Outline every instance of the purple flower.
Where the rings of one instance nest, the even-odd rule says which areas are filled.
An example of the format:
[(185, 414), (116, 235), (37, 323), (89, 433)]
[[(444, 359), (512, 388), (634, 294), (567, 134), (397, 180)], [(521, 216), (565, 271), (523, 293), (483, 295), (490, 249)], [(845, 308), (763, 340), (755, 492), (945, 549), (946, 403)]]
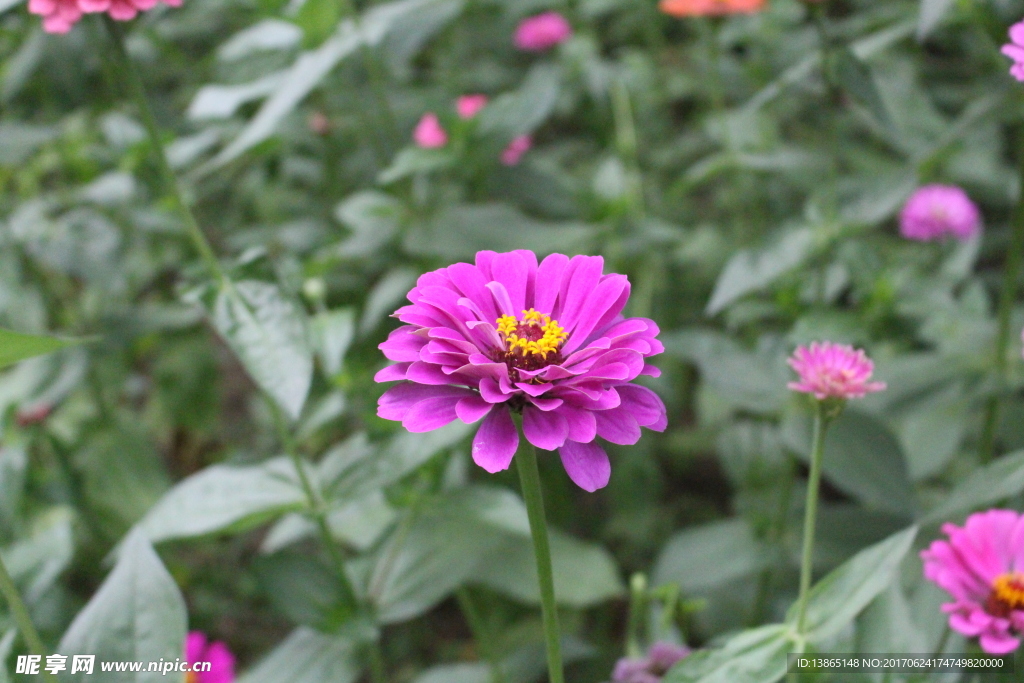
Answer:
[(490, 473), (508, 469), (520, 441), (511, 413), (521, 413), (523, 433), (530, 443), (545, 450), (558, 450), (569, 477), (582, 488), (592, 492), (608, 484), (611, 463), (596, 437), (624, 446), (638, 442), (641, 425), (662, 432), (667, 425), (666, 408), (655, 392), (631, 382), (639, 375), (659, 376), (660, 371), (645, 360), (663, 350), (655, 322), (642, 318), (624, 318), (621, 314), (631, 290), (625, 275), (604, 274), (602, 257), (550, 255), (539, 264), (533, 251), (504, 252), (479, 251), (474, 264), (460, 263), (422, 275), (407, 297), (411, 303), (393, 314), (404, 323), (380, 347), (388, 359), (398, 362), (375, 375), (378, 382), (405, 380), (380, 397), (378, 416), (401, 421), (410, 432), (434, 431), (458, 418), (467, 424), (482, 421), (471, 448), (475, 462)]
[(662, 677), (672, 666), (690, 653), (689, 648), (665, 642), (657, 642), (649, 648), (646, 658), (625, 658), (618, 661), (613, 671), (612, 683), (660, 683)]
[(517, 27), (514, 37), (514, 43), (519, 50), (534, 52), (542, 52), (569, 39), (572, 34), (572, 29), (568, 21), (560, 13), (549, 11), (523, 20)]
[(232, 683), (235, 679), (234, 669), (235, 659), (233, 655), (224, 643), (219, 641), (208, 642), (206, 635), (199, 631), (190, 631), (187, 636), (185, 644), (185, 657), (190, 666), (205, 663), (210, 665), (208, 671), (191, 671), (187, 673), (185, 679), (185, 683)]
[(1010, 74), (1019, 81), (1024, 81), (1024, 20), (1011, 26), (1009, 30), (1010, 43), (1003, 46), (1001, 52), (1015, 62), (1010, 69)]
[(907, 201), (900, 214), (901, 234), (908, 239), (930, 241), (952, 236), (959, 240), (968, 240), (981, 230), (980, 212), (964, 190), (956, 186), (934, 184), (919, 188)]
[(795, 391), (813, 394), (817, 400), (861, 398), (870, 393), (886, 389), (886, 383), (869, 381), (874, 369), (874, 364), (862, 350), (855, 350), (852, 346), (826, 342), (811, 342), (809, 347), (799, 346), (787, 363), (799, 374), (799, 382), (789, 382), (788, 388)]

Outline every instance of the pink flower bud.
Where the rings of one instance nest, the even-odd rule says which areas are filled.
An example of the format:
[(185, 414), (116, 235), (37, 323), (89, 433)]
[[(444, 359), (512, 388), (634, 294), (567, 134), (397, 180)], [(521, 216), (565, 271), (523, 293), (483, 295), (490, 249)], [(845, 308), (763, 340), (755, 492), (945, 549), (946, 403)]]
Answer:
[(486, 95), (478, 94), (472, 94), (459, 97), (456, 102), (456, 110), (459, 117), (464, 120), (471, 119), (486, 106), (488, 99)]
[(520, 162), (521, 158), (532, 146), (532, 138), (528, 135), (522, 135), (513, 139), (503, 151), (500, 158), (502, 164), (509, 166), (515, 166)]
[(561, 14), (552, 11), (543, 13), (523, 20), (518, 26), (515, 32), (514, 39), (515, 46), (521, 50), (533, 52), (542, 52), (567, 40), (572, 34), (572, 29), (569, 23)]
[(429, 112), (422, 116), (413, 133), (413, 139), (416, 145), (425, 149), (439, 148), (445, 146), (448, 140), (447, 134), (442, 127), (436, 114)]

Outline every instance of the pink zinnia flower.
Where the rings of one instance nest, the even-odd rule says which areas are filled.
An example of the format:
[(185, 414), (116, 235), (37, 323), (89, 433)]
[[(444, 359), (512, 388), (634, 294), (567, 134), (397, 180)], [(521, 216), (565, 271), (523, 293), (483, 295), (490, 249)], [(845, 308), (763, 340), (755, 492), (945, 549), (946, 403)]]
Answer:
[(472, 94), (459, 97), (456, 102), (456, 109), (458, 116), (462, 119), (471, 119), (485, 107), (488, 102), (487, 96), (480, 94)]
[(638, 658), (623, 658), (617, 662), (612, 675), (612, 683), (659, 683), (664, 675), (679, 661), (690, 653), (689, 648), (665, 642), (656, 642), (649, 649), (646, 657)]
[(826, 342), (812, 342), (809, 347), (799, 346), (787, 363), (799, 374), (799, 381), (787, 384), (791, 390), (813, 394), (819, 400), (830, 398), (848, 399), (862, 397), (868, 393), (884, 390), (886, 385), (880, 382), (869, 382), (874, 367), (872, 361), (868, 359), (862, 350), (856, 350), (851, 346)]
[(447, 134), (441, 125), (437, 116), (433, 113), (426, 113), (422, 117), (415, 128), (413, 134), (413, 139), (417, 146), (427, 149), (442, 147), (447, 144), (448, 138)]
[(509, 468), (520, 438), (511, 413), (522, 414), (522, 429), (528, 441), (543, 450), (558, 450), (569, 477), (582, 488), (591, 492), (608, 484), (610, 461), (596, 437), (624, 446), (638, 442), (641, 425), (662, 432), (667, 423), (665, 406), (655, 392), (631, 382), (639, 375), (659, 376), (660, 372), (645, 359), (663, 351), (655, 322), (642, 318), (624, 318), (621, 313), (629, 297), (630, 284), (624, 275), (604, 274), (602, 257), (550, 255), (539, 264), (533, 251), (521, 250), (508, 253), (478, 252), (475, 264), (459, 263), (422, 275), (407, 297), (411, 303), (393, 314), (404, 323), (380, 347), (387, 358), (398, 362), (375, 375), (378, 382), (405, 380), (380, 397), (378, 416), (401, 421), (410, 432), (428, 432), (459, 418), (467, 424), (483, 420), (471, 446), (475, 463), (491, 473)]
[(572, 28), (566, 19), (560, 14), (552, 10), (523, 20), (518, 26), (514, 35), (514, 45), (521, 50), (533, 52), (542, 52), (569, 39), (572, 34)]
[(532, 138), (528, 135), (522, 135), (513, 139), (503, 151), (500, 157), (501, 163), (507, 166), (514, 166), (518, 164), (523, 156), (532, 146)]
[(949, 541), (937, 540), (920, 555), (924, 562), (924, 576), (953, 596), (953, 602), (943, 605), (943, 611), (949, 614), (949, 628), (969, 637), (978, 637), (983, 650), (991, 654), (1005, 654), (1018, 649), (1024, 628), (1024, 520), (1017, 511), (996, 509), (968, 516), (963, 528), (950, 524), (943, 525), (942, 531), (949, 536)]
[(1001, 52), (1015, 62), (1010, 69), (1010, 74), (1019, 81), (1024, 81), (1024, 21), (1012, 25), (1009, 29), (1009, 35), (1011, 42), (1002, 47)]
[[(123, 21), (132, 20), (139, 12), (151, 9), (157, 4), (159, 0), (29, 0), (29, 12), (43, 17), (44, 30), (51, 33), (67, 33), (83, 14), (107, 12), (112, 19)], [(176, 7), (181, 5), (182, 0), (162, 0), (165, 4)]]
[(235, 658), (225, 644), (219, 641), (208, 642), (206, 635), (199, 631), (190, 631), (187, 636), (185, 646), (185, 656), (190, 666), (203, 662), (210, 662), (210, 670), (205, 672), (191, 671), (185, 675), (185, 683), (233, 683), (235, 676), (234, 672)]
[(967, 240), (977, 234), (981, 228), (980, 212), (964, 190), (956, 186), (934, 184), (919, 188), (907, 201), (900, 214), (901, 234), (908, 239), (929, 241), (951, 236), (959, 240)]

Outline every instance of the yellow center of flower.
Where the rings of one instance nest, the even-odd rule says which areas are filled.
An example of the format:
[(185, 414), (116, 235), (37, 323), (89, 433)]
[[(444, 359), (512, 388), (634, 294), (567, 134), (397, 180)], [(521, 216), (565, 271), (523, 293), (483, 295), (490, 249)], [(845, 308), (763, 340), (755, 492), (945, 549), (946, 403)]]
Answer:
[(986, 611), (996, 616), (1007, 617), (1011, 611), (1024, 609), (1024, 572), (1016, 571), (1002, 574), (995, 578), (992, 585), (992, 592), (986, 602)]
[(185, 679), (185, 683), (199, 683), (199, 678), (197, 673), (189, 671), (191, 672), (186, 673)]
[(559, 349), (568, 336), (562, 327), (548, 315), (540, 313), (531, 308), (523, 311), (522, 316), (518, 319), (510, 315), (502, 315), (497, 320), (497, 330), (505, 345), (504, 360), (510, 368), (527, 369), (538, 369), (557, 361)]

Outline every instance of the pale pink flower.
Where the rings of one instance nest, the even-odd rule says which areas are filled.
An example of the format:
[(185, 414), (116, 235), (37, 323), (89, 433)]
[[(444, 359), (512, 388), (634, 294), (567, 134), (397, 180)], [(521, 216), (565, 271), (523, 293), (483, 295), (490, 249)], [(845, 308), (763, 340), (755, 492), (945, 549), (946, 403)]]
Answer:
[(1010, 43), (1003, 46), (1001, 52), (1005, 55), (1011, 58), (1014, 62), (1010, 69), (1010, 74), (1019, 81), (1024, 81), (1024, 20), (1011, 26), (1009, 30)]
[(182, 0), (29, 0), (29, 12), (42, 16), (44, 30), (51, 33), (67, 33), (78, 20), (86, 13), (99, 13), (106, 12), (115, 20), (126, 21), (135, 18), (139, 12), (151, 9), (161, 1), (170, 6), (176, 7), (181, 5)]
[(190, 666), (202, 662), (210, 662), (210, 670), (202, 672), (192, 671), (188, 672), (185, 677), (185, 683), (233, 683), (235, 676), (234, 670), (235, 658), (226, 645), (219, 641), (208, 642), (207, 636), (199, 631), (190, 631), (187, 636), (185, 644), (185, 657)]
[(528, 135), (522, 135), (513, 139), (503, 151), (500, 157), (501, 163), (507, 166), (515, 166), (520, 162), (521, 158), (532, 146), (532, 138)]
[(650, 647), (646, 656), (639, 658), (622, 658), (616, 663), (612, 676), (612, 683), (660, 683), (664, 675), (679, 661), (690, 653), (690, 648), (660, 641), (655, 643)]
[(515, 46), (521, 50), (533, 52), (542, 52), (569, 39), (572, 34), (572, 28), (566, 19), (557, 12), (549, 11), (523, 20), (518, 26), (515, 32), (514, 39)]
[(482, 94), (473, 94), (469, 95), (464, 95), (458, 98), (456, 102), (456, 110), (459, 117), (464, 120), (471, 119), (485, 107), (488, 102), (487, 96)]
[(437, 148), (445, 146), (448, 140), (447, 134), (441, 125), (437, 115), (430, 111), (422, 116), (413, 133), (413, 139), (417, 146), (427, 149)]
[(909, 239), (924, 241), (932, 241), (951, 236), (961, 241), (970, 239), (980, 231), (981, 227), (980, 211), (962, 188), (950, 185), (932, 184), (921, 187), (915, 191), (905, 204), (900, 215), (900, 229), (903, 236)]
[(830, 398), (848, 399), (862, 397), (868, 393), (880, 391), (886, 388), (886, 384), (879, 382), (869, 382), (874, 367), (872, 361), (868, 359), (862, 350), (856, 350), (851, 346), (827, 342), (812, 342), (809, 347), (799, 346), (787, 363), (799, 374), (799, 381), (787, 384), (791, 390), (812, 394), (819, 400)]
[(1016, 511), (995, 509), (968, 516), (963, 528), (950, 524), (943, 525), (942, 530), (950, 540), (936, 540), (921, 555), (924, 565), (924, 576), (951, 595), (954, 601), (944, 604), (942, 608), (949, 616), (949, 628), (968, 637), (978, 637), (981, 648), (989, 654), (1006, 654), (1018, 649), (1024, 628), (1024, 518)]

